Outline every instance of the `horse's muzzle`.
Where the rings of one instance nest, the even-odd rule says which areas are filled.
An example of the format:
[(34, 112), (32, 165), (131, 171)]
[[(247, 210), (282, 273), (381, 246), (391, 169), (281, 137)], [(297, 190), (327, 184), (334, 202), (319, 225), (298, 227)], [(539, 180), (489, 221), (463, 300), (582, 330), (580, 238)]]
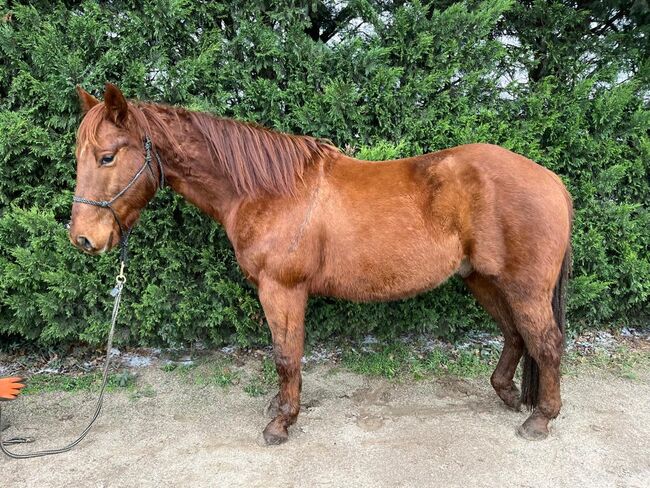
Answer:
[(77, 241), (75, 245), (84, 251), (90, 253), (94, 253), (97, 251), (94, 245), (90, 239), (85, 236), (81, 235), (83, 236), (78, 236), (75, 241)]

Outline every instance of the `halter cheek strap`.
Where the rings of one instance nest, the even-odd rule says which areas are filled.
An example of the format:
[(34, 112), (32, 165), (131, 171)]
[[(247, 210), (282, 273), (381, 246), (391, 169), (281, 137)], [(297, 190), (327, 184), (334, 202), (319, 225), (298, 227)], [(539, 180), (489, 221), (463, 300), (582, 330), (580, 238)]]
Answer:
[[(147, 135), (144, 141), (145, 159), (142, 165), (125, 187), (109, 200), (101, 200), (103, 201), (92, 200), (77, 196), (73, 196), (73, 202), (85, 204), (109, 209), (118, 225), (120, 233), (121, 260), (126, 261), (127, 242), (132, 229), (125, 227), (120, 219), (118, 214), (113, 207), (113, 203), (126, 193), (136, 182), (147, 168), (155, 181), (159, 181), (156, 190), (163, 189), (165, 180), (163, 166), (157, 151), (152, 151), (152, 144), (150, 139)], [(153, 152), (158, 168), (159, 177), (157, 180), (152, 167), (152, 152)]]

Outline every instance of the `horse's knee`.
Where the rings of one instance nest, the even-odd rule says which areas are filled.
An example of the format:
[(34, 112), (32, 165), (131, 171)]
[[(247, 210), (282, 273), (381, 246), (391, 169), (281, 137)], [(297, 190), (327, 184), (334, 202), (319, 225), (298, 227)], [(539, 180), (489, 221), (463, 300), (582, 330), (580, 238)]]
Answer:
[(277, 372), (281, 380), (291, 378), (300, 373), (301, 362), (300, 362), (301, 358), (278, 351), (274, 351), (274, 360)]

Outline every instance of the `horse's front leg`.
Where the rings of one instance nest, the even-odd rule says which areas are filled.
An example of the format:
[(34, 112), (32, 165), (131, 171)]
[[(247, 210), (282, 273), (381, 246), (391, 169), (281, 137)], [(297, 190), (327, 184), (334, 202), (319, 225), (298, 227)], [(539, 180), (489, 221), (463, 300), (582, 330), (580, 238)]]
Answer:
[(301, 367), (301, 361), (304, 349), (304, 319), (307, 300), (307, 292), (305, 286), (288, 287), (270, 279), (264, 279), (259, 282), (259, 297), (271, 330), (273, 343), (275, 364), (279, 377), (280, 388), (277, 398), (277, 414), (264, 430), (263, 435), (267, 444), (280, 444), (288, 439), (288, 427), (296, 421), (300, 407)]

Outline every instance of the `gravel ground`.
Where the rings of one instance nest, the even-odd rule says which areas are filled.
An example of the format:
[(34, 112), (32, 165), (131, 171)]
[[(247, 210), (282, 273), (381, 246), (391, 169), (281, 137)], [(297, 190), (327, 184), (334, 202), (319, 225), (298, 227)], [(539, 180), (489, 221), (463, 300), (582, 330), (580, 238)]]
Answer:
[[(650, 487), (650, 371), (640, 370), (630, 380), (600, 370), (584, 369), (565, 376), (562, 383), (564, 406), (547, 441), (528, 442), (515, 435), (516, 428), (527, 415), (506, 410), (493, 392), (486, 378), (469, 380), (439, 379), (400, 382), (357, 375), (325, 364), (309, 367), (304, 376), (302, 413), (297, 424), (290, 429), (290, 441), (282, 446), (266, 447), (260, 434), (268, 420), (263, 412), (272, 394), (250, 398), (239, 385), (224, 389), (217, 386), (189, 384), (179, 375), (164, 372), (154, 364), (138, 369), (137, 386), (149, 392), (145, 396), (122, 390), (108, 394), (103, 414), (87, 439), (70, 454), (25, 461), (0, 459), (1, 487), (256, 487), (424, 487)], [(12, 424), (3, 436), (27, 435), (38, 438), (35, 444), (14, 447), (16, 451), (63, 445), (77, 434), (94, 407), (94, 394), (57, 392), (27, 395), (3, 409)]]

